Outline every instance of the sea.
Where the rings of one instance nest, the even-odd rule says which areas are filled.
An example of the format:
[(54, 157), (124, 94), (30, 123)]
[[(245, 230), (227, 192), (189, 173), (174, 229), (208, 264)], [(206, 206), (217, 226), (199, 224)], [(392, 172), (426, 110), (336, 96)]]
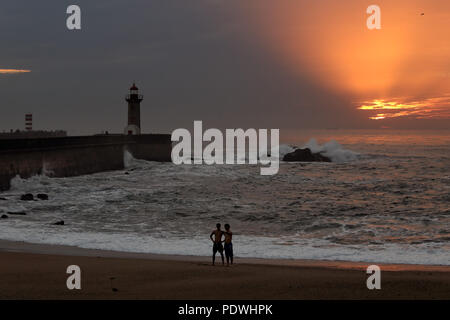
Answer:
[[(209, 256), (213, 252), (209, 236), (217, 223), (231, 225), (236, 262), (243, 258), (336, 260), (387, 263), (441, 265), (450, 265), (450, 131), (396, 131), (386, 130), (334, 130), (282, 132), (281, 156), (297, 147), (309, 147), (315, 152), (321, 152), (333, 160), (329, 163), (291, 163), (281, 162), (278, 174), (271, 176), (261, 176), (259, 165), (178, 165), (138, 160), (125, 151), (124, 156), (126, 169), (68, 178), (53, 178), (43, 175), (27, 179), (13, 178), (11, 190), (0, 193), (0, 215), (5, 214), (10, 218), (0, 220), (0, 239), (33, 243), (63, 245), (119, 251), (177, 255)], [(20, 201), (20, 196), (26, 193), (47, 193), (50, 200)], [(61, 219), (66, 223), (62, 226), (53, 224)]]

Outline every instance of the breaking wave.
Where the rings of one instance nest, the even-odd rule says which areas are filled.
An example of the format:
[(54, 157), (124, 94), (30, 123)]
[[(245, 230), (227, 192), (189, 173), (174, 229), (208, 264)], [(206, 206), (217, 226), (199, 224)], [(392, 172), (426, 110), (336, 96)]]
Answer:
[[(10, 190), (0, 193), (0, 215), (10, 216), (0, 221), (0, 239), (39, 243), (72, 245), (81, 247), (136, 252), (197, 255), (210, 255), (209, 233), (217, 222), (230, 223), (233, 229), (236, 255), (242, 257), (370, 261), (377, 262), (434, 264), (449, 265), (450, 225), (448, 188), (449, 184), (449, 144), (415, 145), (393, 143), (375, 144), (350, 141), (335, 135), (345, 146), (360, 153), (346, 149), (328, 137), (316, 136), (319, 141), (330, 141), (320, 145), (313, 139), (297, 146), (309, 148), (331, 158), (335, 164), (299, 164), (284, 163), (277, 174), (270, 177), (260, 176), (258, 166), (244, 165), (189, 165), (183, 166), (134, 159), (130, 153), (124, 152), (125, 169), (75, 177), (55, 178), (40, 175), (25, 179), (14, 177)], [(48, 195), (48, 200), (20, 201), (21, 195), (44, 193)], [(280, 156), (293, 151), (296, 147), (282, 143), (279, 147)], [(53, 222), (65, 220), (65, 226), (55, 226)]]
[(302, 148), (308, 148), (314, 153), (320, 153), (325, 156), (329, 158), (334, 162), (346, 162), (356, 160), (359, 158), (360, 154), (356, 152), (349, 150), (343, 148), (337, 141), (333, 140), (321, 145), (315, 140), (317, 139), (311, 138)]
[[(316, 139), (312, 138), (305, 144), (300, 148), (308, 148), (314, 153), (320, 153), (325, 156), (329, 158), (334, 162), (338, 162), (339, 163), (343, 162), (347, 162), (356, 160), (360, 158), (360, 154), (356, 152), (343, 148), (337, 141), (333, 140), (330, 141), (321, 145), (317, 141)], [(295, 151), (297, 148), (287, 144), (281, 144), (279, 147), (279, 154), (280, 160), (287, 154)]]

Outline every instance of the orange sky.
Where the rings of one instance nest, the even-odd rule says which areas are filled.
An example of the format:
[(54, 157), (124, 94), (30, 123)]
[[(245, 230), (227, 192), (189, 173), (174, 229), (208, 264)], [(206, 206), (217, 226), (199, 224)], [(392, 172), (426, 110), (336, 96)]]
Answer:
[[(312, 79), (330, 90), (351, 95), (356, 103), (352, 107), (367, 113), (368, 117), (375, 120), (387, 118), (408, 116), (416, 118), (450, 118), (450, 0), (396, 0), (367, 2), (359, 0), (333, 1), (278, 1), (275, 11), (271, 1), (261, 0), (256, 6), (247, 7), (249, 19), (256, 28), (262, 42), (277, 55), (295, 72), (308, 74)], [(366, 8), (372, 4), (378, 4), (381, 9), (381, 30), (368, 30), (366, 26), (367, 13)]]
[(26, 73), (31, 72), (31, 70), (15, 69), (0, 69), (0, 74), (9, 74)]

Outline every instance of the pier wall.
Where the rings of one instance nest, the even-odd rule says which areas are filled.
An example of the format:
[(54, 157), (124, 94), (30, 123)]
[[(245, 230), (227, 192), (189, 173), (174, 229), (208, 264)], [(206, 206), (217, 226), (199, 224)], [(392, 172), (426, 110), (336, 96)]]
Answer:
[(11, 179), (18, 175), (23, 178), (28, 178), (34, 175), (43, 174), (54, 177), (67, 177), (112, 170), (119, 170), (124, 168), (124, 151), (127, 150), (137, 159), (166, 162), (171, 161), (171, 152), (172, 144), (170, 135), (164, 134), (149, 134), (145, 135), (107, 135), (53, 138), (0, 140), (0, 190), (9, 190)]

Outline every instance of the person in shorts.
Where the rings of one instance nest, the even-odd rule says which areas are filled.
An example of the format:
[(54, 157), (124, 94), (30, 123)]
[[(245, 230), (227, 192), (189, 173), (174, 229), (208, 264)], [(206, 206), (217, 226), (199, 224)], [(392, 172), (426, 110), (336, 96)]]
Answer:
[(224, 234), (225, 238), (225, 245), (224, 243), (225, 254), (227, 262), (227, 266), (229, 266), (231, 261), (231, 266), (233, 263), (233, 253), (232, 236), (232, 232), (229, 224), (225, 224), (225, 230)]
[(222, 240), (224, 233), (221, 229), (221, 225), (222, 224), (218, 223), (215, 230), (214, 229), (210, 235), (210, 238), (213, 243), (213, 249), (212, 264), (214, 267), (215, 263), (215, 257), (217, 252), (219, 252), (221, 256), (222, 260), (222, 264), (224, 265), (224, 258)]

